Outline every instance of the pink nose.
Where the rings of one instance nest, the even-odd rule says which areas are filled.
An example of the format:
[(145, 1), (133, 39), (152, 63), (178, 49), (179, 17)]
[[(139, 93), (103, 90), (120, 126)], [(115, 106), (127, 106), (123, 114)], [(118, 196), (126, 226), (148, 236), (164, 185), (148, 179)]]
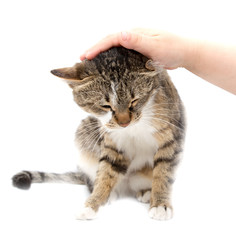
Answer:
[(120, 123), (118, 124), (122, 127), (127, 127), (130, 123), (130, 121), (126, 123)]
[(130, 124), (131, 120), (130, 112), (128, 110), (126, 111), (120, 112), (116, 112), (114, 117), (116, 121), (119, 125), (119, 126), (123, 127), (127, 127)]

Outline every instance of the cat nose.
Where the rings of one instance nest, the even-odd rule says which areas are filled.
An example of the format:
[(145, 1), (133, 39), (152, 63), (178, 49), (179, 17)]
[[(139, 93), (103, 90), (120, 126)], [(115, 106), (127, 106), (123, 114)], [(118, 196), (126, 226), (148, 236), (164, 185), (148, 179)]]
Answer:
[(119, 126), (123, 127), (127, 127), (130, 123), (131, 121), (131, 117), (128, 111), (127, 112), (117, 113), (116, 112), (116, 117), (115, 115), (116, 120), (119, 125)]

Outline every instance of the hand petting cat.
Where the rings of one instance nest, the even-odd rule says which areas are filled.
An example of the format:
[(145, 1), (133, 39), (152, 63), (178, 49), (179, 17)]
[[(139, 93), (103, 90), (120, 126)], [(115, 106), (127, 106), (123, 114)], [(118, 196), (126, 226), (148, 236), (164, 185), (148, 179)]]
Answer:
[(94, 58), (98, 54), (115, 46), (122, 46), (128, 49), (132, 49), (139, 52), (157, 62), (165, 68), (168, 69), (174, 69), (179, 67), (183, 65), (184, 61), (184, 50), (183, 54), (179, 54), (180, 52), (180, 45), (183, 50), (186, 46), (184, 42), (181, 38), (176, 35), (169, 33), (161, 31), (157, 31), (149, 29), (135, 29), (129, 32), (122, 32), (110, 35), (105, 38), (88, 50), (81, 56), (81, 60)]
[(207, 81), (236, 95), (236, 46), (225, 45), (207, 41), (187, 38), (176, 35), (165, 31), (146, 29), (135, 29), (130, 31), (124, 31), (109, 35), (100, 41), (80, 56), (80, 60), (88, 59), (92, 59), (100, 53), (107, 50), (112, 47), (122, 46), (126, 48), (135, 50), (150, 58), (166, 69), (175, 69), (179, 67), (183, 67)]

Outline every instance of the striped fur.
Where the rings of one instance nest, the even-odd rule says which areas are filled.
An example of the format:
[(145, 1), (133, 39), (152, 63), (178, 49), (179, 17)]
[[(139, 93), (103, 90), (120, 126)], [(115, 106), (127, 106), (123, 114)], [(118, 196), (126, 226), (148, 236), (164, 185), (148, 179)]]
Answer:
[(91, 61), (86, 60), (70, 68), (56, 69), (51, 72), (55, 75), (65, 79), (73, 90), (74, 99), (77, 104), (91, 115), (82, 121), (76, 132), (76, 143), (79, 149), (78, 172), (61, 174), (24, 171), (14, 176), (13, 181), (14, 186), (25, 189), (29, 188), (31, 183), (54, 182), (66, 182), (78, 184), (86, 184), (92, 193), (85, 204), (85, 208), (77, 215), (78, 219), (90, 219), (95, 217), (99, 207), (113, 197), (124, 194), (133, 194), (142, 202), (150, 202), (150, 217), (161, 220), (166, 220), (172, 217), (171, 190), (174, 180), (174, 174), (182, 153), (185, 131), (184, 109), (178, 94), (166, 71), (157, 69), (155, 64), (137, 52), (121, 48), (113, 48), (101, 54)]

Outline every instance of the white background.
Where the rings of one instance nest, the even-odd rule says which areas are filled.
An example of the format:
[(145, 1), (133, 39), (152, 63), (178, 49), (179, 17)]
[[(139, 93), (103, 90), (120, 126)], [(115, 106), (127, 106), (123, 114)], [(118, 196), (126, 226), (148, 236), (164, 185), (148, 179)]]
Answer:
[(0, 164), (0, 238), (5, 240), (20, 239), (134, 239), (138, 237), (148, 239), (228, 239), (235, 239), (236, 193), (235, 187), (236, 177), (236, 157), (235, 150), (236, 118), (235, 114), (236, 102), (235, 96), (206, 82), (183, 69), (174, 70), (169, 72), (186, 106), (188, 127), (184, 158), (178, 172), (173, 194), (173, 204), (175, 211), (173, 220), (166, 222), (159, 222), (148, 218), (148, 206), (131, 199), (122, 199), (102, 208), (97, 219), (93, 221), (76, 221), (74, 215), (82, 206), (88, 194), (84, 186), (61, 185), (57, 184), (33, 185), (30, 191), (22, 191), (11, 187), (11, 176), (21, 170), (35, 170), (61, 172), (75, 169), (77, 153), (73, 143), (74, 133), (81, 119), (85, 116), (72, 100), (71, 89), (64, 83), (49, 73), (51, 69), (70, 66), (79, 61), (79, 55), (98, 40), (110, 33), (136, 27), (158, 28), (186, 35), (210, 40), (234, 43), (236, 39), (235, 30), (235, 1), (157, 1), (121, 1), (79, 1), (49, 1), (24, 1), (13, 1), (9, 0), (0, 2), (0, 42), (0, 113)]

